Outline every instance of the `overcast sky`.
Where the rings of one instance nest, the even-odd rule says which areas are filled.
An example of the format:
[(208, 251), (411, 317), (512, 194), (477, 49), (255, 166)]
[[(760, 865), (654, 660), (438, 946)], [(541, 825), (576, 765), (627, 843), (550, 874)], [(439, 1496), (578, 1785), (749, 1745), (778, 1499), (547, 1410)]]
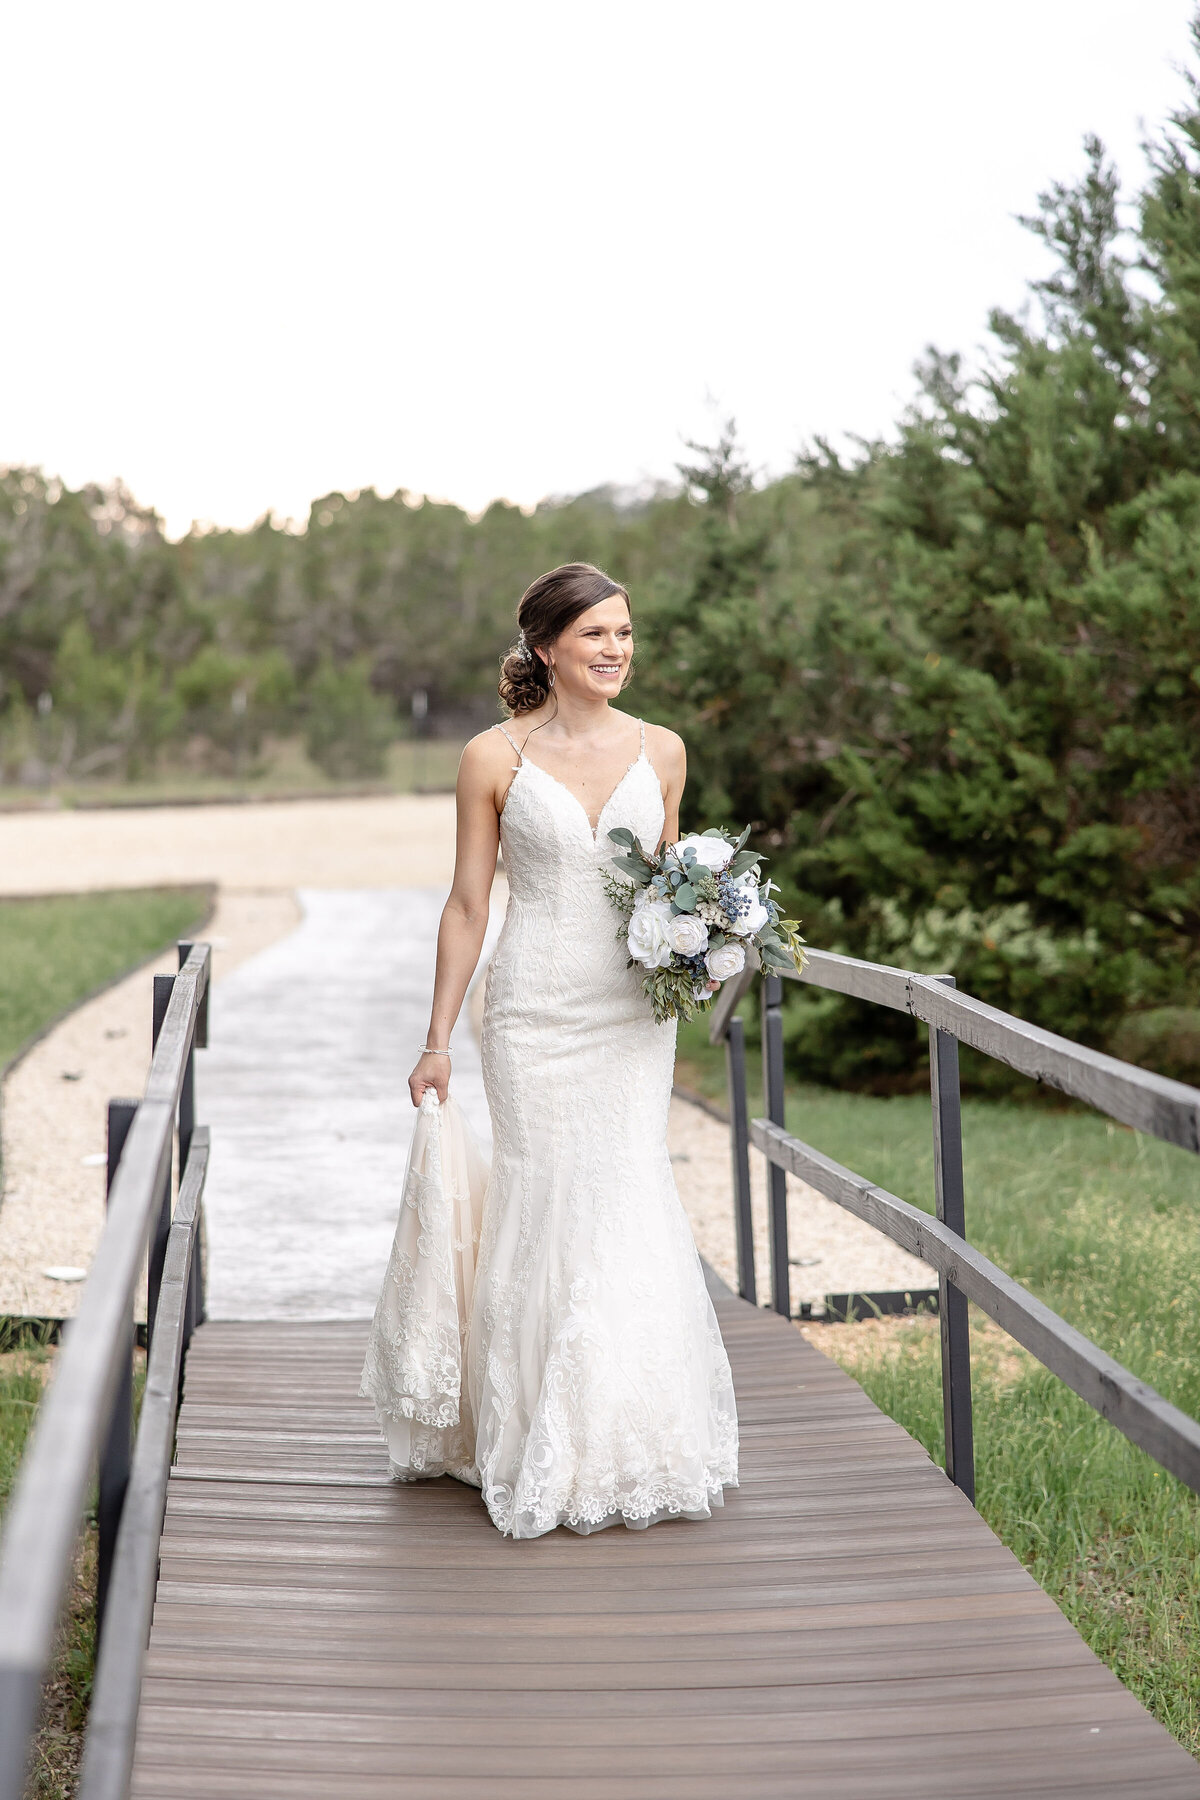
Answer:
[(812, 435), (885, 432), (912, 391), (910, 366), (929, 341), (970, 352), (982, 343), (990, 305), (1017, 306), (1041, 256), (1014, 219), (1049, 181), (1078, 172), (1086, 130), (1106, 138), (1131, 188), (1142, 176), (1141, 137), (1181, 101), (1191, 0), (720, 0), (486, 0), (486, 4), (281, 0), (100, 6), (44, 2), (7, 11), (0, 57), (0, 152), (6, 172), (0, 291), (0, 463), (33, 462), (73, 483), (120, 476), (179, 533), (194, 519), (244, 526), (266, 510), (303, 518), (310, 498), (333, 489), (408, 487), (479, 508), (496, 495), (530, 505), (546, 494), (671, 475), (684, 437), (710, 431), (716, 411), (735, 414), (751, 459), (764, 471), (782, 471)]

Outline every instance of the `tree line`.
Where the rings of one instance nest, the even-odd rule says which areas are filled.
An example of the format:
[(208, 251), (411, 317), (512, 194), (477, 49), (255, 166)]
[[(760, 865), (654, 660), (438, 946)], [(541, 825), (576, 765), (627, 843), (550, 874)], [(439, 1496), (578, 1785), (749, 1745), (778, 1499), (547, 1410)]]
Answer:
[[(463, 734), (495, 719), (495, 664), (512, 639), (514, 602), (533, 575), (566, 559), (596, 561), (631, 586), (638, 635), (634, 710), (683, 730), (690, 751), (689, 823), (750, 823), (812, 942), (881, 961), (952, 973), (971, 992), (1033, 1020), (1186, 1078), (1200, 1079), (1200, 97), (1195, 84), (1155, 144), (1147, 185), (1124, 217), (1116, 171), (1093, 139), (1082, 179), (1050, 187), (1027, 223), (1054, 259), (1020, 316), (995, 312), (985, 367), (931, 349), (918, 369), (918, 396), (891, 436), (846, 455), (819, 441), (783, 479), (756, 484), (730, 430), (681, 466), (678, 485), (632, 501), (607, 489), (522, 511), (498, 501), (479, 518), (405, 494), (325, 495), (298, 532), (265, 519), (248, 532), (194, 533), (174, 545), (123, 490), (69, 490), (28, 469), (0, 479), (0, 774), (139, 772), (186, 745), (211, 758), (253, 757), (269, 733), (303, 731), (314, 759), (335, 774), (371, 773), (422, 693), (436, 728)], [(789, 996), (788, 1051), (798, 1072), (887, 1091), (911, 1083), (920, 1058), (912, 1022), (807, 989)]]

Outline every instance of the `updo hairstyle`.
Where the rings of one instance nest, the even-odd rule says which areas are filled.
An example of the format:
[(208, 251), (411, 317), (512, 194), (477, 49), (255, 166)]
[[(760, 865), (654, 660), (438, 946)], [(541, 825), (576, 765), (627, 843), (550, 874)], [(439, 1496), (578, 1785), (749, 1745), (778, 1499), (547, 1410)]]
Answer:
[(521, 636), (500, 663), (499, 697), (511, 715), (527, 712), (541, 706), (551, 692), (548, 663), (535, 653), (540, 649), (548, 649), (558, 637), (584, 611), (612, 595), (621, 594), (629, 605), (628, 591), (595, 566), (584, 563), (567, 563), (539, 577), (524, 592), (516, 613)]

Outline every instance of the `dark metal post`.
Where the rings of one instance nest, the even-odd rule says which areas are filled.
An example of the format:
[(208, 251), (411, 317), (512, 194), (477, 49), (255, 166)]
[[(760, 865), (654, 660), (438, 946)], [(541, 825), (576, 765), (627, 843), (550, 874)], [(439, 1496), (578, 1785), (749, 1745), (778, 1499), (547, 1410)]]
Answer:
[[(97, 1624), (102, 1625), (118, 1530), (131, 1466), (132, 1448), (132, 1385), (135, 1330), (131, 1308), (128, 1323), (128, 1341), (116, 1390), (109, 1425), (99, 1458), (98, 1483), (98, 1537)], [(117, 1099), (109, 1102), (107, 1120), (107, 1193), (111, 1191), (120, 1157), (137, 1109), (137, 1102)]]
[[(206, 988), (187, 1062), (181, 1093), (179, 1115), (179, 1168), (181, 1181), (187, 1163), (195, 1122), (195, 1050), (207, 1043), (208, 988)], [(196, 1241), (188, 1279), (188, 1292), (184, 1332), (185, 1347), (196, 1327), (204, 1319), (203, 1218), (202, 1212), (197, 1221)], [(177, 940), (178, 966), (183, 967), (195, 945), (191, 940)]]
[[(777, 975), (769, 974), (763, 977), (761, 997), (762, 1013), (762, 1052), (764, 1099), (768, 1119), (782, 1127), (785, 1123), (784, 1078), (782, 1023), (782, 979)], [(771, 1275), (771, 1303), (775, 1310), (787, 1318), (791, 1317), (788, 1245), (788, 1231), (785, 1169), (767, 1161), (769, 1248)]]
[[(195, 1121), (195, 1078), (194, 1057), (195, 1045), (194, 1040), (188, 1054), (180, 1095), (179, 1112), (179, 1171), (181, 1180), (185, 1169)], [(193, 946), (189, 941), (180, 940), (177, 945), (179, 968), (183, 966)]]
[[(946, 1472), (971, 1502), (975, 1498), (969, 1322), (966, 1295), (954, 1284), (952, 1272), (938, 1276)], [(933, 1115), (935, 1193), (937, 1218), (966, 1240), (958, 1046), (956, 1037), (930, 1026), (929, 1041), (931, 1091)], [(953, 987), (953, 976), (937, 977)]]
[[(151, 1345), (171, 1218), (172, 1171), (171, 1158), (168, 1153), (162, 1174), (158, 1211), (152, 1228), (148, 1253), (147, 1298), (147, 1356)], [(153, 992), (152, 1045), (156, 1046), (170, 1000), (175, 976), (155, 974)]]
[(729, 1022), (725, 1045), (731, 1131), (732, 1164), (739, 1294), (746, 1301), (757, 1305), (757, 1298), (750, 1182), (748, 1119), (745, 1055), (745, 1029), (743, 1020), (734, 1016)]

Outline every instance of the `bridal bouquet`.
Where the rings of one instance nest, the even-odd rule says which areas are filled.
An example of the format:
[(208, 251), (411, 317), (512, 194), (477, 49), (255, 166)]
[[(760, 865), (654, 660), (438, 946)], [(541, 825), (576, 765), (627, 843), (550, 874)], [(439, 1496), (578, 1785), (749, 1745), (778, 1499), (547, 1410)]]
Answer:
[(749, 827), (735, 840), (719, 827), (689, 835), (649, 856), (628, 828), (612, 829), (607, 836), (621, 848), (610, 859), (628, 880), (603, 870), (604, 886), (623, 920), (616, 936), (626, 940), (631, 966), (641, 965), (647, 972), (642, 982), (657, 1021), (691, 1017), (713, 997), (707, 984), (722, 982), (744, 969), (748, 947), (755, 946), (764, 970), (795, 970), (803, 965), (803, 943), (797, 922), (784, 917), (772, 896), (776, 884), (761, 879), (762, 854), (745, 848)]

